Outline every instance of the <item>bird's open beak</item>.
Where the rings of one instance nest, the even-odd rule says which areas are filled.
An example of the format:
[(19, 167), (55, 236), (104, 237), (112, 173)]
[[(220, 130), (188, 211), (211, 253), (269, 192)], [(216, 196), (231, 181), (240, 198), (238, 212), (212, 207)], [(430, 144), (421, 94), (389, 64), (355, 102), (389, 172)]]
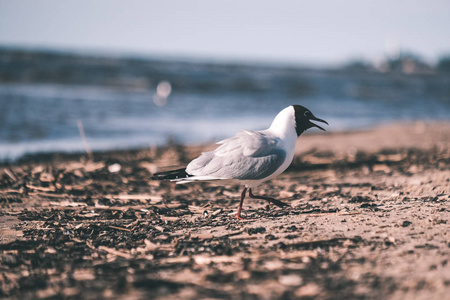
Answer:
[(309, 118), (309, 125), (312, 127), (316, 127), (324, 131), (326, 131), (325, 129), (318, 125), (312, 122), (311, 121), (311, 120), (321, 122), (326, 124), (329, 125), (325, 120), (317, 118), (318, 117), (313, 116)]

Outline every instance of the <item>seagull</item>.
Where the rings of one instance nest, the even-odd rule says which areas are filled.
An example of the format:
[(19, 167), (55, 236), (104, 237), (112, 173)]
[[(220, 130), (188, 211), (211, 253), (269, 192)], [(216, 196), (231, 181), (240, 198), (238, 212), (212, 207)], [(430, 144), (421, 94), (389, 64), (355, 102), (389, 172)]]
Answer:
[(239, 220), (244, 220), (241, 215), (242, 206), (248, 190), (249, 198), (266, 200), (280, 207), (288, 205), (278, 200), (270, 197), (253, 195), (252, 189), (264, 182), (277, 176), (286, 170), (293, 160), (297, 138), (309, 128), (316, 127), (324, 131), (325, 129), (311, 121), (323, 122), (328, 125), (326, 121), (318, 118), (308, 109), (300, 105), (292, 105), (279, 112), (268, 129), (259, 131), (242, 130), (232, 137), (218, 142), (218, 146), (214, 151), (204, 152), (197, 158), (193, 160), (185, 168), (164, 172), (156, 173), (149, 179), (156, 180), (170, 180), (180, 184), (195, 182), (214, 181), (219, 181), (223, 183), (238, 183), (245, 186), (241, 194), (240, 202), (236, 216)]

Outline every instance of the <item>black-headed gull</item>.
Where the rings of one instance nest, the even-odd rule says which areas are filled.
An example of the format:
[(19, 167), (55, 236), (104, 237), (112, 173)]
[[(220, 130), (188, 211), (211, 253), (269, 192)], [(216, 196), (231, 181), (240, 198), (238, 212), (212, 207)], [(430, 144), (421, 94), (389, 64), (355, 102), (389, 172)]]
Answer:
[(186, 168), (154, 174), (150, 179), (161, 180), (172, 180), (179, 184), (201, 181), (224, 181), (228, 183), (238, 183), (244, 185), (237, 214), (237, 219), (242, 219), (241, 214), (242, 207), (247, 191), (249, 192), (249, 197), (267, 200), (278, 206), (283, 206), (287, 204), (273, 198), (262, 196), (255, 196), (252, 192), (252, 188), (279, 175), (286, 170), (293, 160), (297, 138), (305, 131), (313, 126), (325, 131), (322, 127), (311, 122), (311, 120), (328, 124), (327, 122), (314, 116), (310, 110), (300, 105), (291, 105), (283, 110), (277, 115), (268, 129), (259, 131), (242, 130), (233, 137), (218, 142), (219, 146), (213, 151), (203, 153), (197, 158), (191, 161)]

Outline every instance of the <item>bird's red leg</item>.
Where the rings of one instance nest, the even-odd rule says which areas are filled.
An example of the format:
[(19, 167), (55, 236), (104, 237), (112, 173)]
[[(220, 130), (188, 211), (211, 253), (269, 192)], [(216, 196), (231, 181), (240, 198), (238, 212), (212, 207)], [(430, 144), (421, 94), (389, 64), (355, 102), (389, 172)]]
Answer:
[(244, 189), (241, 195), (241, 198), (238, 210), (237, 215), (236, 215), (239, 220), (244, 220), (241, 216), (241, 212), (244, 199), (245, 199), (247, 189), (245, 186)]
[(289, 205), (285, 203), (276, 199), (270, 197), (262, 196), (257, 196), (253, 194), (251, 188), (249, 188), (249, 196), (252, 198), (266, 200), (270, 202), (268, 203), (273, 203), (275, 205), (279, 207), (287, 206)]

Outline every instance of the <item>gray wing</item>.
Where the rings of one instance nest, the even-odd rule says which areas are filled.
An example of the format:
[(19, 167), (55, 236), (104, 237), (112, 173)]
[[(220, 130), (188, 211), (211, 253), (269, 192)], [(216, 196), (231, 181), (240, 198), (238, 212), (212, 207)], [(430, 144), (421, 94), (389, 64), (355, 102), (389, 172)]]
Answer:
[(186, 172), (192, 175), (199, 176), (208, 176), (220, 179), (259, 180), (267, 177), (277, 170), (284, 162), (286, 157), (286, 151), (278, 146), (280, 139), (268, 135), (262, 132), (242, 131), (233, 137), (219, 142), (220, 146), (216, 150), (209, 152), (205, 152), (199, 157), (191, 162), (186, 168)]

